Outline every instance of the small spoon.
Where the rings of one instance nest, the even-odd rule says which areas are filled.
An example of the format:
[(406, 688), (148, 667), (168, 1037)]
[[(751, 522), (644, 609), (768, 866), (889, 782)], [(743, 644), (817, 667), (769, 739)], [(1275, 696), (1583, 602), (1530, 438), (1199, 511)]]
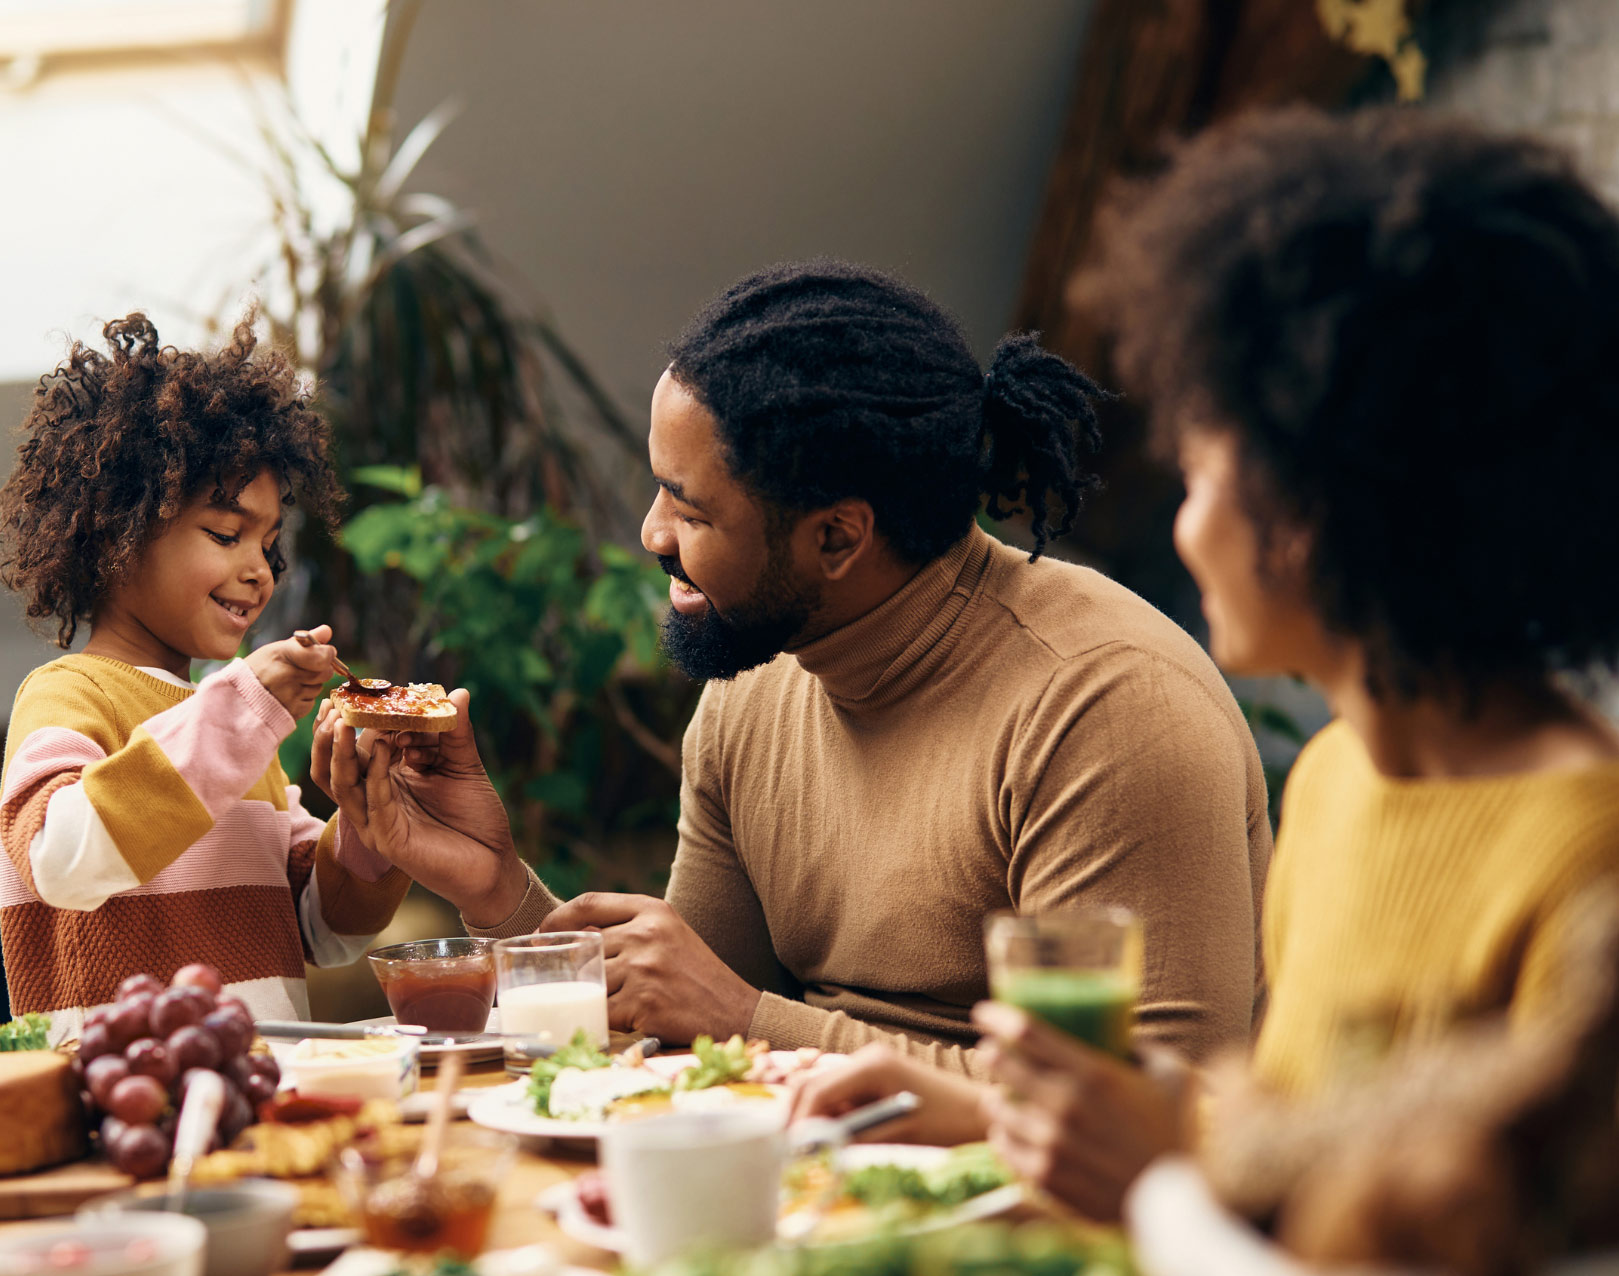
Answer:
[(787, 1132), (789, 1151), (794, 1155), (805, 1155), (823, 1148), (839, 1148), (856, 1135), (914, 1112), (921, 1106), (921, 1099), (914, 1092), (902, 1091), (852, 1110), (838, 1118), (810, 1117), (795, 1122)]
[(200, 1069), (191, 1077), (176, 1127), (165, 1202), (168, 1210), (182, 1214), (190, 1176), (196, 1160), (205, 1153), (224, 1104), (225, 1093), (221, 1077), (215, 1072)]
[(462, 1074), (463, 1060), (459, 1053), (450, 1052), (440, 1061), (435, 1090), (436, 1103), (429, 1117), (420, 1152), (413, 1166), (412, 1175), (425, 1184), (430, 1184), (437, 1174), (445, 1132), (452, 1110), (454, 1095)]
[[(341, 660), (334, 657), (333, 663), (337, 671), (347, 679), (346, 687), (351, 693), (365, 695), (380, 695), (391, 689), (392, 684), (386, 680), (378, 679), (360, 680)], [(308, 631), (298, 629), (293, 636), (303, 647), (310, 647), (317, 644)]]

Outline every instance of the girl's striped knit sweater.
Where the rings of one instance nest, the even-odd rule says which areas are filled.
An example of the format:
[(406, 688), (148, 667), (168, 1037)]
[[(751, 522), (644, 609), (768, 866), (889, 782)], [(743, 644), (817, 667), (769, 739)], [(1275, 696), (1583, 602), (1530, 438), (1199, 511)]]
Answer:
[(111, 1000), (121, 979), (142, 970), (165, 980), (188, 961), (211, 963), (258, 1017), (308, 1017), (304, 962), (333, 966), (354, 961), (391, 918), (410, 881), (363, 845), (341, 818), (323, 824), (305, 811), (277, 761), (277, 749), (295, 721), (241, 660), (190, 687), (166, 674), (95, 656), (66, 655), (32, 672), (18, 692), (8, 732), (0, 800), (0, 942), (14, 1012), (53, 1011), (53, 1040), (76, 1034), (86, 1008)]

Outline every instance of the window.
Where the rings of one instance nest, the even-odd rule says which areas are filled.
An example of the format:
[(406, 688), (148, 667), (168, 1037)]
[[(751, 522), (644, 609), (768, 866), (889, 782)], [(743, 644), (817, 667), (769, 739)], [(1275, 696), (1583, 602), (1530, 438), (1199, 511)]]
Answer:
[(194, 48), (261, 47), (282, 29), (284, 0), (0, 0), (0, 58), (29, 62), (65, 55), (136, 53)]

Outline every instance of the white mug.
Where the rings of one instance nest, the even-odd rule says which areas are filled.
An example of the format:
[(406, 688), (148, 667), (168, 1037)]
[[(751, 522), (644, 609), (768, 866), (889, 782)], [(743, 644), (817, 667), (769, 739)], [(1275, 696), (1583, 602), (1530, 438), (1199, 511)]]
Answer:
[(721, 1110), (672, 1114), (609, 1126), (601, 1135), (601, 1159), (614, 1221), (626, 1240), (626, 1258), (632, 1266), (647, 1268), (686, 1250), (703, 1247), (749, 1248), (772, 1242), (776, 1234), (785, 1142), (780, 1111)]

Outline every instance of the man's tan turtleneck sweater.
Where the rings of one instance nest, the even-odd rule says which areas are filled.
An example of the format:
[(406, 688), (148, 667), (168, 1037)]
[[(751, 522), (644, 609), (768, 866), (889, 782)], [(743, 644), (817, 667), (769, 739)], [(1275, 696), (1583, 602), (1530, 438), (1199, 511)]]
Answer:
[[(810, 1046), (844, 1052), (878, 1039), (943, 1066), (972, 1070), (970, 1007), (988, 994), (981, 924), (995, 908), (1034, 913), (1091, 903), (1125, 904), (1144, 920), (1146, 956), (1138, 1032), (1200, 1058), (1219, 1043), (1246, 1043), (1262, 984), (1256, 925), (1271, 842), (1260, 759), (1237, 705), (1209, 658), (1183, 630), (1131, 592), (1086, 568), (1027, 556), (976, 530), (867, 616), (730, 682), (710, 682), (686, 735), (678, 850), (667, 895), (672, 906), (739, 975), (764, 991), (749, 1032), (779, 1048)], [(489, 934), (533, 930), (555, 901), (534, 888), (516, 914)]]

